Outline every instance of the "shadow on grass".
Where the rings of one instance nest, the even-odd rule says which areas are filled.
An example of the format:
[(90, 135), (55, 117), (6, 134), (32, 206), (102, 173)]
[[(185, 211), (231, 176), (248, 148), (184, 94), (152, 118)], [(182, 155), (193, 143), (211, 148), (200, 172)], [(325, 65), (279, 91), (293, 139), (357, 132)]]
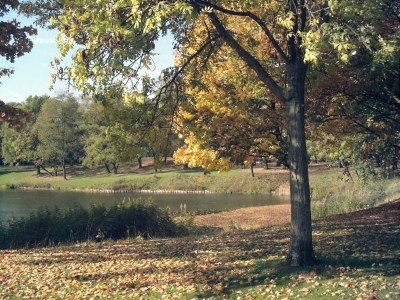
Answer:
[(14, 173), (22, 173), (35, 171), (35, 169), (33, 168), (16, 169), (11, 169), (3, 167), (0, 167), (0, 176), (3, 175)]
[[(31, 258), (23, 264), (37, 268), (38, 263), (44, 270), (47, 265), (60, 264), (64, 267), (79, 262), (82, 266), (82, 270), (95, 264), (102, 264), (103, 268), (77, 274), (68, 274), (68, 279), (79, 281), (95, 280), (112, 281), (124, 276), (142, 278), (134, 282), (130, 281), (129, 286), (112, 286), (119, 292), (128, 289), (146, 288), (154, 286), (154, 279), (147, 274), (160, 274), (159, 281), (170, 289), (176, 288), (175, 282), (196, 289), (197, 298), (235, 298), (245, 289), (244, 296), (252, 288), (264, 290), (270, 287), (275, 295), (281, 296), (280, 291), (285, 291), (287, 286), (296, 283), (298, 287), (295, 291), (298, 296), (305, 287), (309, 287), (318, 279), (319, 289), (328, 289), (324, 284), (330, 281), (330, 288), (343, 278), (350, 279), (353, 286), (357, 285), (356, 281), (367, 281), (376, 276), (385, 276), (391, 280), (399, 274), (400, 201), (358, 213), (334, 216), (314, 221), (314, 238), (316, 253), (320, 264), (314, 267), (292, 268), (285, 265), (285, 257), (289, 244), (289, 226), (278, 226), (253, 230), (239, 230), (216, 235), (210, 235), (185, 238), (142, 240), (133, 240), (92, 244), (88, 243), (57, 249), (57, 255), (53, 255), (53, 249), (42, 249), (36, 259), (32, 259), (31, 250), (27, 251)], [(381, 284), (374, 279), (374, 289)], [(109, 267), (118, 263), (118, 269)]]
[[(338, 215), (318, 220), (314, 226), (314, 240), (318, 264), (312, 267), (294, 268), (286, 265), (285, 258), (268, 260), (259, 260), (250, 267), (245, 266), (245, 258), (239, 258), (238, 275), (230, 277), (222, 293), (231, 297), (242, 290), (263, 284), (276, 286), (277, 291), (296, 281), (299, 283), (318, 278), (319, 281), (328, 280), (335, 280), (345, 276), (352, 280), (365, 280), (369, 278), (384, 277), (391, 277), (392, 279), (400, 274), (400, 254), (399, 250), (400, 232), (400, 220), (399, 216), (400, 208), (400, 202), (398, 201), (367, 210), (344, 215)], [(208, 292), (204, 297), (211, 296), (213, 292)], [(241, 247), (241, 251), (247, 251), (247, 247)], [(275, 246), (285, 246), (281, 244)]]
[(323, 234), (319, 235), (315, 243), (318, 250), (326, 258), (334, 263), (365, 261), (372, 261), (379, 263), (384, 260), (391, 259), (393, 260), (395, 253), (399, 251), (399, 244), (400, 238), (399, 223), (400, 201), (395, 201), (368, 210), (364, 210), (348, 214), (331, 216), (320, 220), (315, 220), (314, 232)]

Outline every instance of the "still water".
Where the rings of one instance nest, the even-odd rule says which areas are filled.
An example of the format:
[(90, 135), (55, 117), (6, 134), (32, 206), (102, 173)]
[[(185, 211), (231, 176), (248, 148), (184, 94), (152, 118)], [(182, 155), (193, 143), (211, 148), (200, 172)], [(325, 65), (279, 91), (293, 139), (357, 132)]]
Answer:
[(284, 197), (265, 195), (237, 195), (215, 194), (154, 194), (120, 193), (111, 194), (103, 193), (92, 193), (69, 191), (31, 190), (0, 190), (0, 220), (4, 221), (8, 220), (12, 217), (19, 217), (28, 215), (42, 207), (48, 207), (52, 209), (56, 206), (61, 209), (71, 207), (78, 204), (88, 209), (91, 204), (103, 204), (108, 207), (125, 199), (135, 199), (139, 198), (146, 199), (150, 197), (159, 206), (163, 208), (169, 207), (173, 210), (179, 210), (181, 204), (186, 204), (187, 211), (208, 210), (231, 210), (246, 207), (287, 204), (290, 202), (289, 197)]

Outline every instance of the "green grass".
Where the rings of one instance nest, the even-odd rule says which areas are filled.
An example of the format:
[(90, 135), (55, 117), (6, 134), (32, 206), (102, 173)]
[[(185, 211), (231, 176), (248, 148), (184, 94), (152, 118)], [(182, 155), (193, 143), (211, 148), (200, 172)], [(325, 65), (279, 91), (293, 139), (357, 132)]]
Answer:
[(312, 212), (313, 218), (323, 217), (329, 215), (343, 213), (347, 213), (371, 207), (400, 197), (400, 182), (398, 177), (387, 179), (373, 180), (366, 182), (361, 182), (354, 178), (355, 181), (342, 181), (340, 172), (327, 172), (310, 176), (310, 185), (312, 192)]
[(155, 173), (150, 166), (141, 170), (128, 164), (124, 164), (120, 171), (120, 174), (107, 174), (103, 169), (99, 168), (91, 170), (80, 167), (76, 167), (70, 170), (67, 170), (68, 180), (64, 180), (62, 176), (52, 177), (46, 174), (36, 176), (36, 170), (32, 169), (27, 169), (21, 170), (17, 168), (0, 168), (0, 181), (3, 188), (13, 185), (19, 187), (44, 188), (51, 187), (55, 189), (92, 189), (96, 190), (107, 189), (128, 189), (132, 190), (147, 189), (190, 190), (196, 190), (200, 191), (207, 190), (219, 193), (262, 193), (267, 194), (276, 188), (286, 180), (280, 178), (272, 180), (263, 176), (251, 177), (250, 170), (233, 169), (229, 172), (218, 173), (214, 172), (206, 176), (200, 168), (184, 170), (179, 166), (167, 166), (160, 172)]

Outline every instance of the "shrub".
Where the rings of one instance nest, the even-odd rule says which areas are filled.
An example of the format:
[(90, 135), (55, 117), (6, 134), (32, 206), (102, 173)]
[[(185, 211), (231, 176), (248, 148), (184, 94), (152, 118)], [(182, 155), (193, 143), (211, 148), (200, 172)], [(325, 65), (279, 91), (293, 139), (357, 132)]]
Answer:
[(126, 203), (116, 204), (108, 208), (103, 205), (92, 205), (89, 210), (79, 206), (63, 211), (56, 207), (52, 211), (48, 208), (43, 208), (27, 217), (20, 218), (7, 224), (0, 223), (0, 236), (1, 240), (0, 245), (1, 249), (12, 248), (33, 247), (51, 245), (62, 243), (70, 243), (87, 240), (106, 239), (118, 239), (141, 236), (145, 238), (160, 237), (172, 237), (189, 234), (189, 230), (185, 227), (183, 223), (176, 223), (168, 212), (161, 209), (152, 203), (141, 200), (137, 200)]

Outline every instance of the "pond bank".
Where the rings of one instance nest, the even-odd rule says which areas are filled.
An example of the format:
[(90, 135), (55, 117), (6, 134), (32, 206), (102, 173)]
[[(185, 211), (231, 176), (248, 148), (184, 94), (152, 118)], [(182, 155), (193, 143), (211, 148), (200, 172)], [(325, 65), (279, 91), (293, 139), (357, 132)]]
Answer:
[(20, 186), (11, 189), (26, 190), (54, 190), (73, 191), (78, 192), (101, 193), (127, 193), (150, 194), (215, 194), (214, 192), (207, 190), (162, 190), (158, 189), (154, 190), (147, 190), (139, 189), (135, 190), (129, 189), (80, 189), (71, 188), (73, 189), (63, 188), (64, 189), (58, 188), (28, 187)]
[[(68, 180), (64, 180), (60, 177), (51, 177), (44, 174), (37, 176), (34, 170), (30, 170), (14, 168), (0, 168), (0, 181), (2, 186), (12, 186), (18, 189), (36, 189), (68, 191), (109, 194), (113, 195), (135, 193), (143, 196), (160, 194), (177, 195), (186, 195), (188, 199), (193, 195), (245, 195), (290, 196), (290, 190), (288, 180), (288, 171), (280, 168), (271, 168), (267, 170), (259, 167), (254, 168), (255, 177), (251, 177), (249, 170), (236, 169), (223, 173), (213, 172), (207, 175), (196, 169), (188, 170), (182, 170), (175, 166), (170, 166), (162, 172), (155, 173), (149, 169), (140, 170), (132, 168), (128, 163), (121, 170), (121, 174), (106, 174), (100, 170), (90, 170), (78, 166), (70, 169)], [(363, 181), (354, 176), (354, 181), (343, 180), (343, 170), (339, 168), (328, 168), (326, 164), (309, 165), (310, 182), (313, 217), (320, 217), (332, 214), (349, 212), (376, 205), (400, 196), (400, 182), (398, 178), (388, 179), (378, 179)]]
[(288, 204), (289, 200), (288, 197), (279, 197), (268, 195), (223, 194), (213, 194), (195, 193), (191, 194), (153, 193), (92, 193), (80, 191), (56, 190), (41, 190), (29, 189), (27, 190), (0, 190), (0, 220), (6, 221), (13, 217), (25, 216), (40, 209), (40, 207), (47, 207), (52, 208), (56, 206), (62, 210), (66, 208), (72, 208), (77, 205), (89, 208), (93, 205), (102, 204), (108, 206), (117, 203), (123, 203), (127, 204), (134, 201), (149, 201), (164, 209), (168, 208), (175, 212), (182, 210), (181, 205), (187, 208), (184, 210), (188, 212), (209, 211), (226, 211), (246, 207)]

